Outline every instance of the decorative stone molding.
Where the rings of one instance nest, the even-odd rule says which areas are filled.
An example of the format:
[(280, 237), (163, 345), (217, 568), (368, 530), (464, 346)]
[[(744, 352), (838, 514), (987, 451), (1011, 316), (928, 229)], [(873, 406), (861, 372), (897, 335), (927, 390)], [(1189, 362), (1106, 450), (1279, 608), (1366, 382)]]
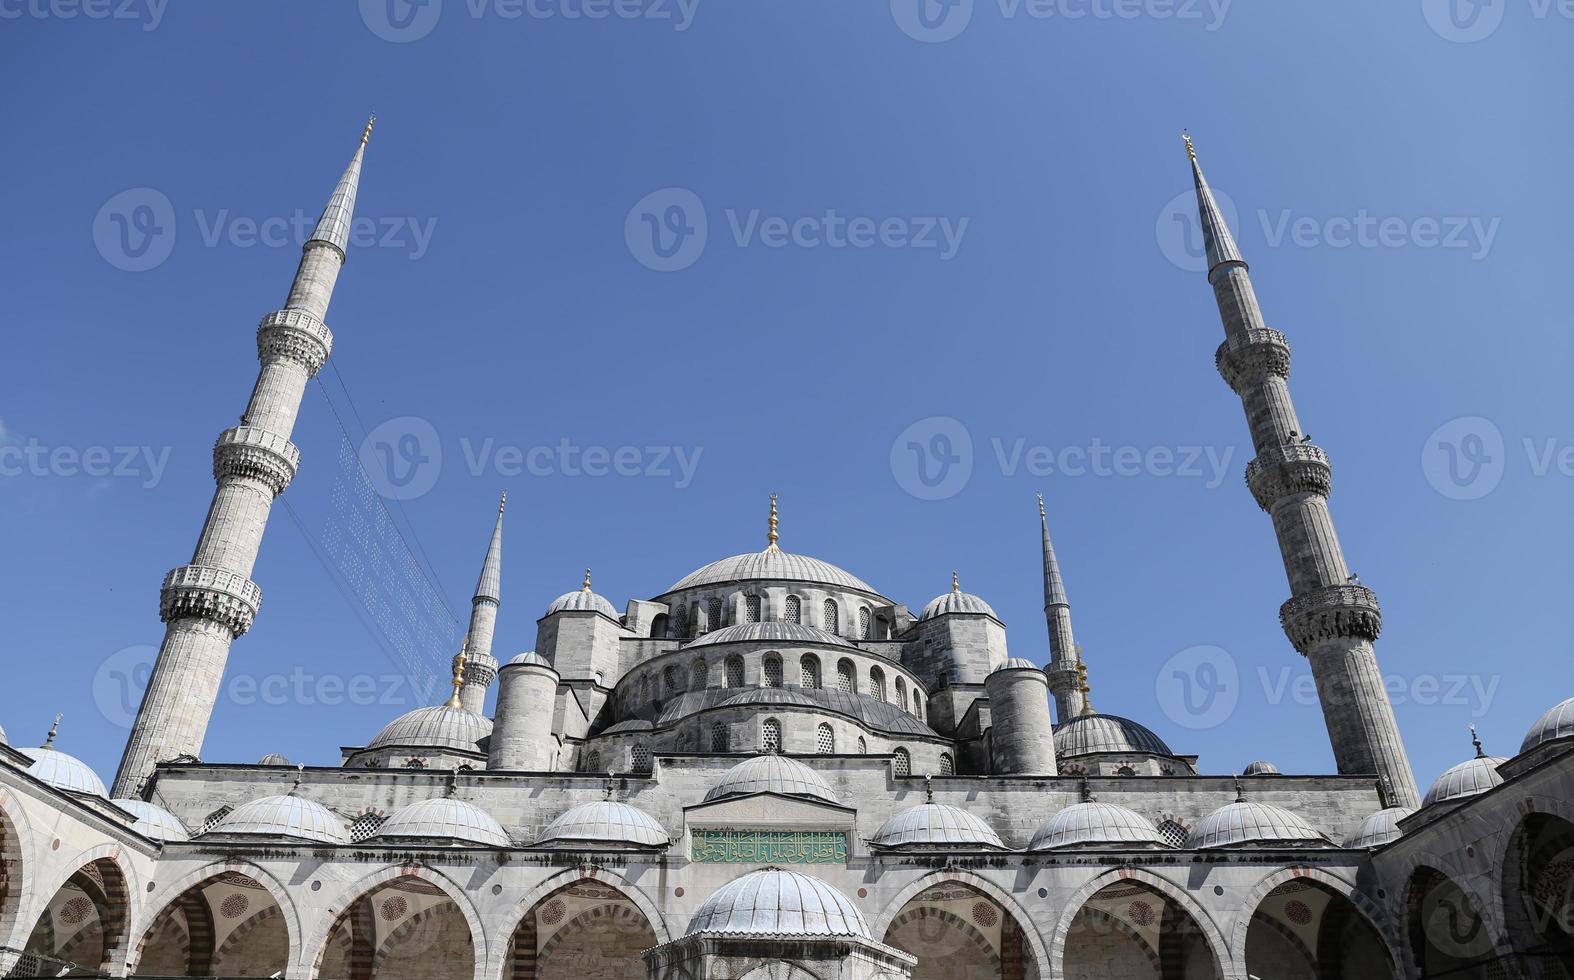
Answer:
[(185, 565), (171, 570), (166, 576), (161, 589), (160, 615), (163, 622), (190, 617), (200, 617), (214, 621), (228, 628), (237, 637), (244, 634), (250, 627), (260, 606), (262, 596), (260, 588), (246, 577), (235, 572), (213, 566)]
[(1285, 336), (1279, 331), (1269, 328), (1253, 328), (1240, 335), (1226, 340), (1216, 351), (1216, 367), (1223, 378), (1237, 394), (1273, 375), (1283, 378), (1288, 378), (1291, 361), (1291, 351)]
[(1331, 468), (1326, 452), (1309, 443), (1267, 448), (1247, 465), (1245, 473), (1246, 482), (1256, 501), (1263, 510), (1268, 511), (1274, 502), (1288, 495), (1299, 493), (1314, 493), (1326, 497), (1331, 491)]
[(259, 326), (257, 338), (259, 359), (265, 363), (275, 357), (293, 360), (305, 366), (309, 376), (315, 375), (332, 353), (332, 335), (326, 325), (308, 312), (294, 308), (275, 311), (263, 318)]
[(1281, 606), (1280, 618), (1284, 631), (1296, 649), (1304, 655), (1318, 641), (1336, 638), (1352, 638), (1376, 641), (1381, 633), (1381, 610), (1375, 593), (1362, 585), (1347, 584), (1324, 587), (1295, 596)]
[(298, 448), (283, 436), (255, 427), (242, 425), (226, 430), (219, 437), (213, 449), (213, 472), (215, 479), (221, 481), (226, 477), (252, 478), (262, 481), (271, 488), (275, 497), (283, 493), (299, 469), (300, 455)]

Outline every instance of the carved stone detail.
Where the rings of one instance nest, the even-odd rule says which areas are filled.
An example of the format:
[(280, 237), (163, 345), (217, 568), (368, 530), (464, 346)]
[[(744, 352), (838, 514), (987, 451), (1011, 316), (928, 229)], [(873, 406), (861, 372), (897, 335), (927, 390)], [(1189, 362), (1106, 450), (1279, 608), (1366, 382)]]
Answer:
[(306, 367), (309, 376), (315, 375), (325, 363), (332, 351), (332, 334), (324, 323), (304, 310), (294, 309), (282, 309), (269, 314), (260, 322), (257, 338), (259, 359), (265, 363), (272, 358), (284, 358), (296, 361)]
[(1281, 332), (1270, 328), (1253, 328), (1240, 335), (1226, 340), (1216, 351), (1216, 367), (1223, 378), (1238, 395), (1271, 375), (1288, 378), (1292, 356), (1287, 340)]
[(269, 486), (276, 497), (284, 492), (298, 470), (300, 455), (298, 448), (283, 436), (253, 426), (238, 426), (222, 432), (213, 450), (213, 473), (216, 480), (232, 477), (246, 477), (260, 480)]
[(1267, 512), (1275, 501), (1289, 494), (1302, 493), (1315, 493), (1326, 497), (1331, 491), (1331, 468), (1326, 452), (1309, 443), (1285, 446), (1270, 447), (1247, 464), (1245, 475), (1247, 484), (1260, 507)]
[(1295, 596), (1282, 605), (1280, 612), (1281, 625), (1294, 647), (1304, 655), (1318, 641), (1339, 638), (1353, 638), (1377, 641), (1381, 631), (1381, 610), (1375, 593), (1362, 585), (1347, 584), (1324, 587)]
[(184, 565), (171, 570), (166, 576), (161, 589), (160, 614), (163, 622), (190, 617), (200, 617), (222, 624), (238, 637), (249, 629), (260, 606), (262, 595), (259, 587), (243, 575), (223, 568), (199, 565)]

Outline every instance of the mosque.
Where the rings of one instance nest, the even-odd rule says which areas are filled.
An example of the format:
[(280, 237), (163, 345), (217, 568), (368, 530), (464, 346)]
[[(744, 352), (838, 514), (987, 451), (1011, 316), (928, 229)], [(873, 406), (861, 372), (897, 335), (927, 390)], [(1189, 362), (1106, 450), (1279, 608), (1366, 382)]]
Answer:
[(241, 423), (219, 434), (212, 461), (217, 488), (191, 561), (168, 572), (159, 595), (166, 635), (111, 790), (51, 732), (38, 748), (0, 744), (0, 974), (14, 976), (273, 977), (349, 980), (993, 980), (1566, 978), (1574, 969), (1574, 698), (1548, 709), (1510, 759), (1477, 752), (1419, 790), (1375, 660), (1382, 614), (1375, 594), (1350, 574), (1329, 512), (1330, 461), (1306, 436), (1290, 397), (1288, 340), (1266, 324), (1247, 269), (1188, 141), (1213, 290), (1225, 331), (1216, 368), (1241, 400), (1256, 452), (1245, 482), (1271, 521), (1290, 585), (1280, 616), (1290, 645), (1310, 662), (1338, 772), (1287, 774), (1263, 760), (1240, 775), (1211, 774), (1140, 722), (1094, 709), (1072, 626), (1070, 596), (1040, 502), (1048, 657), (1008, 650), (1006, 627), (985, 599), (953, 586), (919, 610), (835, 564), (782, 550), (774, 498), (761, 549), (713, 561), (620, 607), (594, 590), (591, 574), (540, 614), (534, 649), (500, 663), (492, 649), (503, 598), (504, 505), (498, 505), (447, 700), (394, 718), (328, 768), (200, 758), (231, 643), (251, 628), (262, 594), (250, 577), (272, 505), (298, 471), (292, 433), (305, 385), (332, 353), (327, 305), (344, 261), (370, 123), (304, 250), (284, 307), (263, 317), (256, 337), (261, 369)]

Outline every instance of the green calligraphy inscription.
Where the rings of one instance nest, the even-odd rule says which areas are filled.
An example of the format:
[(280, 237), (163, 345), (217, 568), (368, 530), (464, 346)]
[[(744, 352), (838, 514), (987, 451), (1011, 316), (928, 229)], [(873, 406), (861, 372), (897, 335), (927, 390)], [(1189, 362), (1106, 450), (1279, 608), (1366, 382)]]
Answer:
[(846, 833), (833, 831), (763, 831), (716, 829), (692, 831), (692, 861), (702, 863), (821, 864), (846, 864), (848, 854)]

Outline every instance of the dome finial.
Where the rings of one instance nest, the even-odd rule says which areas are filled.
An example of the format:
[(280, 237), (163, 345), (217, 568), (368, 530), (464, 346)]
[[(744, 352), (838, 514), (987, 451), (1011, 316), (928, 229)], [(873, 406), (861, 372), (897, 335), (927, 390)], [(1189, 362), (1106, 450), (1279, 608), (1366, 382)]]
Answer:
[(1089, 779), (1084, 775), (1080, 782), (1081, 794), (1083, 802), (1094, 802), (1095, 798)]
[(584, 593), (592, 593), (591, 578), (591, 569), (587, 567), (585, 570), (584, 578), (581, 590)]
[(1191, 136), (1188, 129), (1183, 129), (1182, 134), (1182, 138), (1185, 144), (1187, 151), (1189, 160), (1196, 163), (1197, 157)]
[(924, 778), (925, 784), (926, 803), (933, 804), (933, 790), (932, 786), (933, 774), (926, 774)]
[(952, 593), (960, 593), (959, 580), (957, 571), (953, 570), (952, 575)]
[(368, 142), (372, 132), (376, 117), (374, 111), (369, 117), (360, 139), (360, 144), (364, 146)]
[(446, 706), (453, 709), (463, 708), (460, 693), (464, 683), (464, 671), (468, 658), (468, 636), (462, 644), (460, 652), (456, 655), (453, 661), (452, 694)]
[(1088, 670), (1082, 656), (1082, 648), (1079, 643), (1076, 647), (1076, 671), (1078, 682), (1078, 689), (1083, 701), (1082, 716), (1090, 716), (1097, 713), (1092, 704), (1090, 695), (1091, 689), (1088, 680)]
[(1472, 723), (1469, 727), (1471, 733), (1473, 745), (1475, 749), (1475, 758), (1480, 759), (1488, 758), (1487, 757), (1477, 731), (1476, 726)]
[(776, 494), (770, 494), (770, 508), (768, 526), (768, 545), (766, 551), (772, 553), (780, 551), (778, 544), (779, 534), (778, 502)]
[(615, 773), (612, 769), (607, 772), (607, 780), (604, 792), (604, 801), (611, 801), (614, 792), (615, 782)]
[(47, 734), (46, 741), (41, 748), (51, 748), (56, 737), (63, 715), (58, 712), (54, 718), (53, 723)]
[(1236, 802), (1241, 803), (1245, 802), (1244, 787), (1241, 778), (1239, 774), (1232, 774), (1233, 781), (1236, 794)]
[(508, 492), (504, 489), (501, 493), (500, 500), (498, 507), (499, 516), (503, 514), (506, 506)]
[(1044, 496), (1041, 491), (1036, 493), (1041, 520), (1041, 524), (1047, 522), (1047, 515)]

